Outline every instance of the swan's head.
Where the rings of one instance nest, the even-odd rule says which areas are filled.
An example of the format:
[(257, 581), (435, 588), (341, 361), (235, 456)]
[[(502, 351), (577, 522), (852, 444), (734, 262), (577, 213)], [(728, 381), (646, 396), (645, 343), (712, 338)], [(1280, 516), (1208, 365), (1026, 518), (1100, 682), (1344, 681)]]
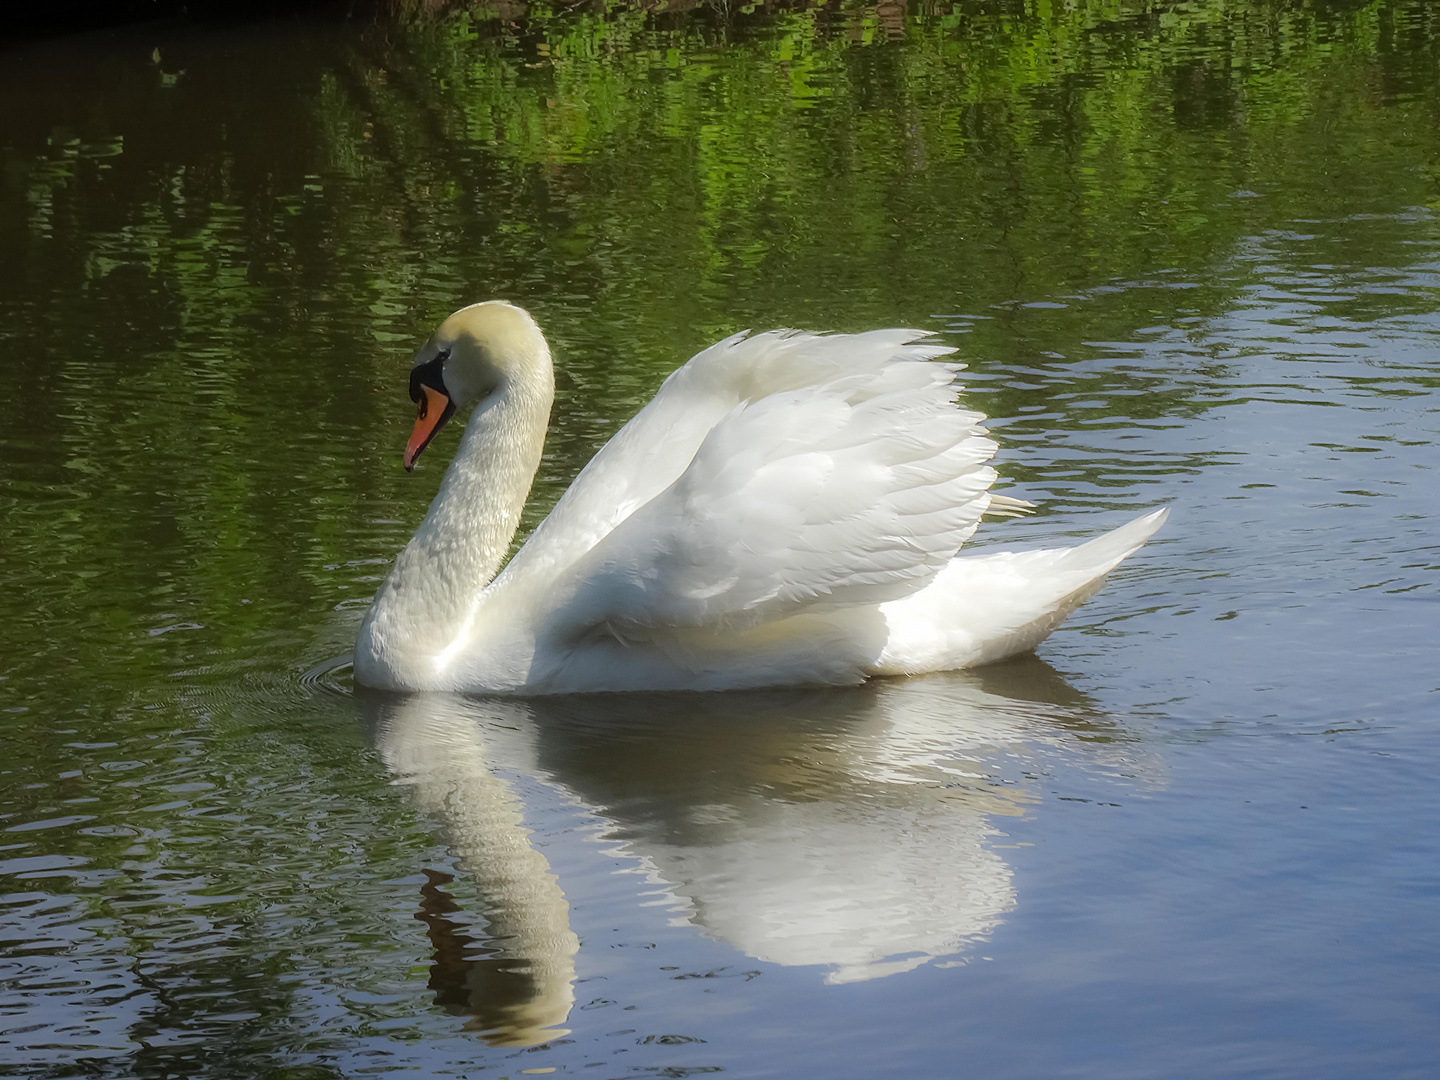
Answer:
[(536, 323), (525, 310), (499, 299), (463, 307), (445, 319), (417, 353), (410, 377), (410, 395), (418, 410), (415, 424), (402, 461), (407, 471), (457, 409), (471, 407), (503, 388), (518, 382), (551, 378), (548, 347)]

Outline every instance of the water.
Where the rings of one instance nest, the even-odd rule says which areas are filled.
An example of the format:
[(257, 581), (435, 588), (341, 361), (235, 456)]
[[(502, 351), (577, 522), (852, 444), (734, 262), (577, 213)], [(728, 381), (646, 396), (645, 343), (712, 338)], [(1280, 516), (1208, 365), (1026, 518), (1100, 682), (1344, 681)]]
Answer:
[[(1284, 5), (1230, 0), (1153, 13), (1129, 3), (642, 12), (530, 8), (413, 21), (156, 27), (7, 49), (0, 70), (0, 563), (0, 925), (0, 1072), (17, 1076), (310, 1078), (370, 1075), (870, 1076), (1429, 1077), (1440, 1064), (1440, 739), (1437, 735), (1440, 451), (1440, 20), (1425, 2)], [(1007, 492), (1041, 503), (1035, 519), (986, 525), (978, 543), (1026, 546), (1091, 534), (1166, 502), (1171, 523), (1033, 657), (987, 670), (842, 690), (516, 702), (365, 694), (339, 665), (375, 586), (433, 494), (454, 433), (404, 475), (405, 373), (413, 347), (449, 309), (494, 294), (529, 306), (553, 340), (562, 383), (529, 524), (674, 365), (715, 337), (741, 328), (922, 326), (960, 348), (970, 402), (993, 416)]]

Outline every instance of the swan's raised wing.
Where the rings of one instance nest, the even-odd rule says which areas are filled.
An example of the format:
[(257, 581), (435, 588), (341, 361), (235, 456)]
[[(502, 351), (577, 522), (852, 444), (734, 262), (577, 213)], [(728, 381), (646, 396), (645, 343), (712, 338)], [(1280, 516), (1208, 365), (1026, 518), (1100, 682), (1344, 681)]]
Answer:
[[(994, 472), (986, 463), (997, 449), (982, 427), (983, 416), (956, 407), (955, 366), (932, 362), (937, 349), (891, 338), (882, 362), (813, 383), (740, 400), (712, 426), (679, 476), (618, 523), (555, 582), (552, 633), (581, 633), (603, 626), (622, 640), (668, 627), (746, 627), (807, 611), (895, 600), (926, 585), (970, 535), (989, 503)], [(822, 345), (846, 339), (809, 339)]]
[(570, 567), (634, 512), (661, 494), (685, 472), (708, 437), (738, 407), (755, 403), (774, 395), (831, 385), (842, 379), (874, 379), (897, 362), (920, 362), (950, 353), (950, 348), (916, 342), (929, 335), (917, 330), (883, 330), (860, 334), (827, 336), (789, 331), (773, 331), (752, 336), (737, 334), (702, 351), (667, 378), (653, 399), (598, 452), (505, 570), (503, 577), (549, 582)]

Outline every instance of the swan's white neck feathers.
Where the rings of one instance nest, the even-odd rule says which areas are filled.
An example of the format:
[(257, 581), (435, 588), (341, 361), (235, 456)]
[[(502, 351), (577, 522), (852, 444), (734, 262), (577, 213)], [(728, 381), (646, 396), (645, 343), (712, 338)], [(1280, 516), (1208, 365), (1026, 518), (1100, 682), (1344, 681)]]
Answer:
[(423, 688), (440, 685), (457, 654), (471, 641), (486, 587), (500, 568), (517, 529), (526, 498), (541, 457), (553, 391), (549, 354), (542, 344), (534, 366), (544, 370), (516, 373), (476, 406), (467, 425), (458, 450), (423, 521), (387, 576), (365, 621), (356, 655), (357, 676)]

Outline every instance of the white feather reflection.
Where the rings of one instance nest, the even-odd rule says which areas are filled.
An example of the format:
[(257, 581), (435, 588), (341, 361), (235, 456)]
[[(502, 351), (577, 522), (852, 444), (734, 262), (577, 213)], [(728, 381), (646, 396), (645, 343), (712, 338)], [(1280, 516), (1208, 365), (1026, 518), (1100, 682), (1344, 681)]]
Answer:
[(543, 857), (530, 846), (517, 801), (495, 770), (536, 777), (565, 790), (589, 817), (610, 821), (609, 833), (673, 899), (675, 918), (759, 961), (825, 969), (825, 982), (842, 983), (893, 975), (939, 959), (960, 963), (1018, 904), (1013, 875), (994, 842), (1004, 821), (1037, 799), (1036, 779), (1077, 747), (1131, 775), (1149, 770), (1133, 759), (1133, 746), (1046, 665), (1032, 658), (992, 669), (843, 689), (715, 694), (605, 695), (520, 701), (448, 697), (376, 698), (380, 751), (428, 810), (444, 821), (459, 862), (476, 877), (498, 949), (526, 966), (534, 982), (532, 1000), (497, 1006), (472, 1003), (499, 1040), (550, 1038), (570, 1007), (576, 945), (568, 925), (568, 906)]
[(569, 1033), (555, 1026), (564, 1022), (573, 1004), (574, 959), (580, 944), (570, 928), (568, 903), (543, 855), (535, 849), (523, 824), (523, 808), (507, 782), (492, 771), (493, 752), (487, 740), (487, 726), (477, 722), (473, 704), (462, 699), (438, 695), (398, 700), (371, 699), (377, 710), (376, 740), (379, 753), (398, 783), (408, 786), (420, 808), (443, 823), (454, 858), (482, 887), (481, 907), (493, 945), (489, 956), (478, 959), (465, 955), (469, 941), (437, 908), (433, 875), (421, 910), (437, 954), (431, 980), (439, 1002), (474, 1017), (468, 1027), (487, 1033), (487, 1040), (496, 1045), (531, 1045)]

